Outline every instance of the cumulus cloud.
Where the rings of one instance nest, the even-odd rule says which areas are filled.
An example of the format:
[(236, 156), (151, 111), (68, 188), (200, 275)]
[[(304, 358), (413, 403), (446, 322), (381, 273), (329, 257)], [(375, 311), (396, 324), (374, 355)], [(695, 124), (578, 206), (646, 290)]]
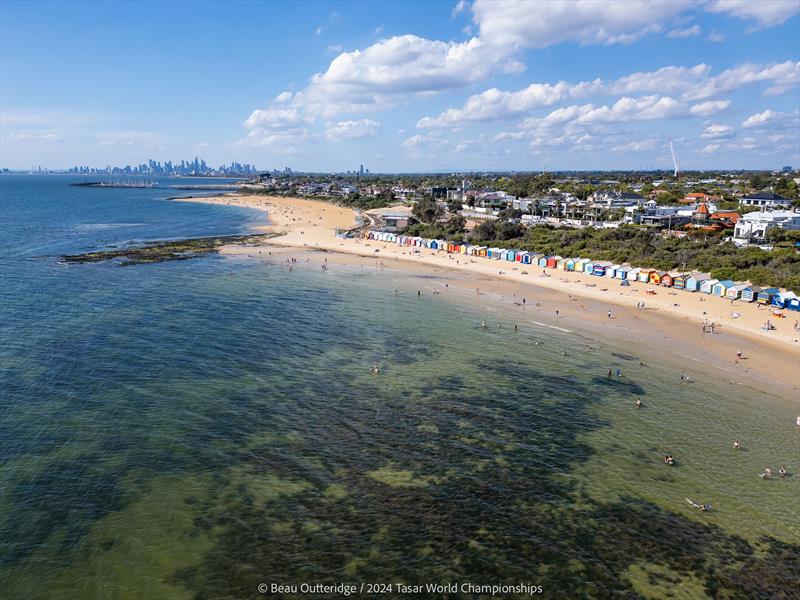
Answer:
[(419, 128), (459, 126), (465, 122), (480, 122), (506, 118), (522, 114), (533, 109), (551, 105), (557, 102), (578, 98), (602, 91), (602, 82), (598, 80), (573, 85), (562, 81), (555, 84), (532, 84), (522, 90), (515, 92), (507, 92), (492, 88), (480, 94), (471, 96), (461, 109), (448, 109), (436, 118), (425, 117), (416, 124)]
[(413, 35), (402, 35), (383, 40), (364, 49), (341, 53), (330, 64), (326, 71), (313, 76), (308, 87), (294, 97), (309, 112), (326, 116), (346, 112), (381, 109), (393, 105), (395, 97), (408, 94), (432, 92), (461, 87), (483, 80), (496, 70), (510, 73), (519, 72), (523, 65), (513, 58), (513, 50), (489, 45), (477, 38), (462, 42), (445, 42), (423, 38)]
[(245, 122), (245, 127), (252, 129), (256, 128), (277, 130), (291, 128), (309, 121), (297, 107), (270, 107), (272, 108), (258, 109), (254, 110)]
[(366, 138), (375, 136), (380, 131), (381, 127), (380, 123), (376, 121), (367, 119), (350, 120), (328, 123), (326, 126), (325, 137), (330, 141), (335, 141)]
[(667, 34), (667, 38), (677, 39), (693, 37), (699, 36), (701, 32), (701, 27), (696, 24), (694, 26), (684, 29), (676, 29), (670, 30)]
[(690, 111), (692, 115), (700, 117), (707, 117), (716, 114), (725, 110), (730, 106), (731, 102), (727, 100), (720, 100), (716, 101), (707, 101), (692, 105)]
[(712, 68), (703, 62), (692, 67), (670, 66), (664, 67), (655, 71), (645, 72), (638, 72), (620, 78), (608, 85), (608, 92), (612, 94), (626, 94), (651, 92), (670, 93), (684, 92), (688, 87), (700, 85), (710, 72)]
[(726, 34), (722, 33), (712, 30), (707, 37), (708, 40), (715, 43), (723, 43), (726, 39)]
[[(741, 86), (766, 81), (772, 84), (764, 94), (771, 95), (787, 91), (800, 82), (800, 63), (788, 62), (766, 65), (749, 63), (725, 71), (714, 77), (710, 77), (711, 67), (703, 62), (692, 67), (670, 66), (647, 72), (637, 72), (607, 83), (599, 79), (575, 83), (561, 81), (556, 83), (534, 83), (519, 91), (511, 92), (493, 88), (469, 97), (463, 107), (447, 109), (435, 117), (424, 117), (417, 122), (418, 128), (456, 127), (466, 123), (507, 119), (524, 114), (531, 110), (571, 100), (598, 95), (630, 95), (646, 93), (674, 94), (684, 100), (696, 100), (731, 91)], [(728, 108), (731, 101), (723, 100), (708, 100), (691, 106), (691, 114), (697, 116), (710, 116)]]
[(505, 141), (510, 140), (515, 141), (519, 140), (523, 138), (525, 134), (521, 131), (511, 132), (507, 131), (503, 131), (496, 134), (493, 139), (495, 141)]
[(747, 84), (762, 82), (767, 82), (771, 83), (770, 87), (765, 91), (765, 95), (775, 95), (785, 93), (800, 84), (800, 62), (786, 61), (782, 63), (775, 63), (767, 65), (754, 63), (746, 63), (724, 71), (701, 85), (694, 87), (686, 93), (686, 97), (692, 99), (705, 98), (732, 91)]
[(402, 146), (411, 149), (417, 149), (423, 147), (440, 146), (448, 143), (442, 138), (435, 135), (414, 135), (403, 141)]
[(274, 100), (277, 103), (284, 103), (289, 102), (292, 98), (292, 93), (287, 91), (284, 91), (277, 95)]
[(706, 10), (716, 13), (723, 13), (746, 20), (753, 20), (757, 23), (755, 29), (761, 29), (781, 24), (800, 11), (800, 4), (795, 0), (715, 0), (706, 6)]
[(698, 153), (703, 154), (712, 154), (719, 150), (721, 144), (713, 143), (708, 144), (698, 151)]
[(546, 2), (530, 2), (523, 0), (476, 0), (472, 6), (474, 22), (479, 28), (481, 38), (491, 44), (535, 48), (541, 48), (567, 41), (572, 41), (584, 44), (603, 44), (630, 43), (644, 36), (661, 30), (659, 23), (665, 22), (693, 6), (693, 2), (686, 0), (606, 0), (602, 2), (565, 0), (550, 0)]
[(519, 91), (513, 92), (502, 91), (494, 88), (470, 97), (462, 108), (448, 109), (436, 117), (425, 117), (418, 122), (417, 126), (421, 128), (440, 127), (455, 127), (464, 123), (504, 119), (520, 115), (537, 108), (549, 106), (560, 102), (588, 97), (594, 95), (623, 95), (658, 91), (662, 93), (683, 92), (689, 87), (700, 85), (707, 76), (711, 69), (709, 65), (702, 63), (692, 67), (669, 66), (650, 72), (637, 72), (608, 83), (599, 79), (572, 84), (562, 81), (554, 84), (542, 83), (535, 83)]
[(735, 132), (733, 128), (726, 124), (712, 123), (703, 132), (699, 137), (706, 139), (712, 139), (725, 138), (733, 136)]
[(652, 95), (638, 98), (623, 97), (611, 106), (592, 107), (584, 112), (576, 119), (576, 123), (586, 123), (605, 122), (607, 123), (665, 119), (686, 116), (686, 105), (668, 96)]
[[(246, 137), (236, 142), (241, 145), (252, 146), (274, 146), (305, 141), (310, 138), (310, 133), (307, 127), (312, 121), (296, 107), (287, 105), (291, 98), (290, 92), (283, 92), (276, 97), (277, 106), (254, 110), (243, 125), (249, 130)], [(285, 94), (289, 94), (288, 98)]]
[(664, 141), (662, 138), (653, 137), (642, 140), (636, 140), (620, 145), (612, 147), (611, 150), (617, 152), (641, 152), (653, 150), (660, 145), (664, 145)]
[(762, 128), (774, 125), (783, 120), (785, 114), (768, 109), (760, 113), (753, 114), (743, 121), (741, 125), (744, 128)]

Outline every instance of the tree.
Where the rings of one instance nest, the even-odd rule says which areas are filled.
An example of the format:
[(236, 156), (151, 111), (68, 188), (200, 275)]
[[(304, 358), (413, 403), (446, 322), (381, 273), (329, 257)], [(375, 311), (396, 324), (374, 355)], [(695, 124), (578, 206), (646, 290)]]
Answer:
[(754, 173), (750, 178), (750, 184), (753, 189), (757, 191), (761, 190), (767, 185), (768, 181), (764, 175), (760, 173)]
[(510, 208), (506, 208), (498, 212), (498, 219), (503, 220), (518, 219), (522, 217), (522, 211), (517, 209)]
[(462, 234), (465, 232), (466, 224), (466, 219), (462, 216), (458, 214), (455, 214), (448, 219), (445, 224), (444, 227), (445, 232), (450, 236), (454, 236), (458, 234)]
[(477, 240), (492, 240), (495, 238), (496, 228), (496, 223), (492, 220), (485, 220), (478, 225), (472, 232), (473, 237)]
[(443, 214), (443, 208), (432, 198), (428, 198), (427, 197), (419, 200), (412, 210), (412, 215), (420, 222), (430, 224), (438, 220)]
[(456, 198), (452, 198), (447, 201), (447, 206), (449, 211), (454, 214), (460, 211), (462, 207), (462, 203), (460, 199)]

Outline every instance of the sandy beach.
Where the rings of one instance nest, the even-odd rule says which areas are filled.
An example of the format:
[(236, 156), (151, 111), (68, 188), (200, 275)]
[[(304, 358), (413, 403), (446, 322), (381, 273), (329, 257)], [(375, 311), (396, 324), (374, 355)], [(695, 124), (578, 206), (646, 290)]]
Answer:
[[(442, 281), (431, 280), (419, 292), (428, 294), (447, 290), (467, 296), (485, 304), (506, 304), (510, 310), (518, 309), (520, 324), (526, 320), (576, 331), (584, 331), (598, 338), (617, 339), (668, 354), (674, 359), (706, 364), (734, 382), (744, 385), (775, 385), (780, 394), (795, 398), (800, 385), (800, 334), (793, 326), (800, 315), (785, 310), (783, 319), (772, 315), (768, 309), (758, 305), (638, 283), (621, 288), (619, 281), (576, 273), (505, 262), (482, 258), (452, 255), (427, 249), (414, 249), (372, 240), (338, 238), (335, 230), (353, 228), (356, 212), (326, 202), (296, 198), (232, 195), (180, 199), (186, 201), (247, 207), (267, 211), (269, 223), (258, 230), (284, 233), (266, 243), (277, 252), (324, 251), (351, 256), (325, 255), (328, 263), (391, 269), (423, 269), (436, 274)], [(230, 246), (222, 251), (227, 254), (254, 255), (252, 247)], [(701, 332), (705, 320), (717, 324), (714, 335)], [(771, 332), (761, 329), (768, 318), (775, 327)], [(737, 349), (742, 351), (742, 360), (737, 360)], [(308, 261), (319, 264), (322, 259)]]

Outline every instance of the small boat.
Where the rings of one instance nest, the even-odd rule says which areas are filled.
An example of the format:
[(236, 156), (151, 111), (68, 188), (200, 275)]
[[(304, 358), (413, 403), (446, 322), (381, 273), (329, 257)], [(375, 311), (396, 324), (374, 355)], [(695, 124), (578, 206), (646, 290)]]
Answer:
[(688, 498), (684, 498), (685, 501), (692, 506), (697, 509), (701, 511), (707, 511), (711, 510), (711, 505), (707, 504), (699, 504)]

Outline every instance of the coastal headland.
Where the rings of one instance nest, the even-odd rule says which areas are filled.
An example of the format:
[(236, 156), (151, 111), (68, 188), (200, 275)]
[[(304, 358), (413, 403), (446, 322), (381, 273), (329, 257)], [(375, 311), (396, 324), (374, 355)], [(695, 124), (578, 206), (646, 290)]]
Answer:
[[(627, 342), (648, 350), (651, 354), (718, 371), (731, 383), (770, 388), (783, 397), (796, 397), (800, 384), (800, 332), (796, 331), (793, 312), (777, 318), (765, 306), (637, 283), (622, 288), (617, 280), (564, 271), (458, 255), (430, 249), (410, 248), (382, 241), (339, 237), (335, 233), (355, 227), (356, 211), (322, 201), (288, 197), (231, 194), (218, 196), (182, 198), (175, 200), (262, 209), (268, 216), (268, 224), (256, 229), (277, 235), (260, 243), (275, 255), (298, 257), (300, 253), (325, 251), (325, 263), (392, 269), (413, 269), (435, 274), (419, 292), (459, 294), (483, 305), (505, 303), (509, 310), (516, 309), (518, 322), (531, 321), (587, 334), (594, 339)], [(230, 245), (222, 247), (221, 254), (265, 258), (269, 255), (253, 252), (253, 245)], [(318, 269), (324, 258), (309, 253), (311, 266)], [(702, 332), (705, 322), (716, 324), (714, 334)], [(762, 328), (768, 318), (776, 329), (767, 331)]]

